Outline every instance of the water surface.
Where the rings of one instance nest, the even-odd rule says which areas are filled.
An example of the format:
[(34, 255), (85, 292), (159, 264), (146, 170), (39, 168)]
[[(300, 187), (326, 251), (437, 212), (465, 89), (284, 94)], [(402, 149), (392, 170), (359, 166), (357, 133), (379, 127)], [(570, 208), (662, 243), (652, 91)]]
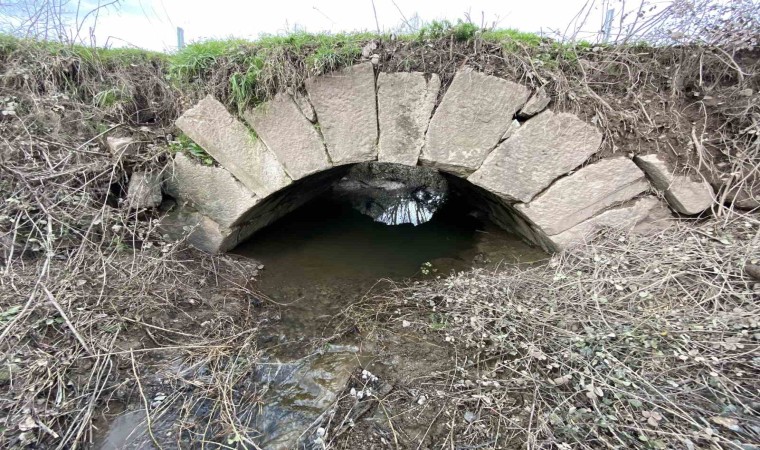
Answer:
[[(259, 327), (259, 349), (264, 351), (264, 356), (253, 373), (244, 376), (242, 391), (259, 392), (260, 401), (238, 411), (240, 421), (259, 431), (252, 439), (262, 448), (290, 448), (304, 439), (304, 433), (335, 399), (353, 371), (366, 367), (371, 369), (372, 354), (362, 350), (361, 332), (326, 345), (326, 338), (334, 337), (340, 312), (359, 300), (374, 287), (377, 293), (383, 292), (378, 280), (401, 282), (408, 279), (444, 276), (452, 271), (501, 264), (528, 263), (546, 258), (545, 253), (491, 224), (459, 197), (451, 197), (427, 222), (414, 225), (410, 223), (389, 226), (357, 211), (354, 204), (325, 195), (291, 213), (238, 247), (234, 252), (255, 259), (265, 265), (258, 275), (258, 288), (277, 313), (276, 318)], [(100, 447), (105, 449), (154, 448), (146, 433), (144, 411), (128, 411), (113, 422)], [(172, 439), (171, 427), (178, 414), (175, 410), (154, 425), (163, 439)], [(413, 366), (419, 355), (399, 355), (397, 371)], [(400, 341), (395, 348), (410, 348)], [(417, 348), (422, 344), (412, 343), (411, 348)], [(203, 421), (203, 414), (199, 411), (198, 419)]]

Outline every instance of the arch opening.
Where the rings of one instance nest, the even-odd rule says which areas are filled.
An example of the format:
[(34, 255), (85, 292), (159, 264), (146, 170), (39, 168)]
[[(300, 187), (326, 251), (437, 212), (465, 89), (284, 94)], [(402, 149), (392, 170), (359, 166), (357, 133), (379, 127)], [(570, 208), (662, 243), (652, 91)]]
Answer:
[(487, 192), (463, 180), (427, 167), (371, 162), (350, 165), (305, 178), (287, 188), (267, 202), (253, 206), (252, 222), (267, 224), (240, 241), (233, 251), (251, 256), (270, 266), (282, 267), (284, 277), (297, 267), (311, 267), (321, 272), (323, 266), (336, 270), (329, 277), (369, 275), (369, 279), (415, 275), (423, 263), (440, 260), (436, 271), (470, 268), (484, 262), (518, 262), (541, 259), (547, 255), (514, 226), (516, 213), (508, 205), (489, 198)]
[[(442, 173), (447, 183), (468, 198), (496, 224), (551, 252), (579, 243), (604, 227), (631, 228), (661, 227), (672, 214), (652, 192), (642, 167), (668, 191), (667, 177), (658, 176), (662, 166), (623, 157), (598, 155), (603, 138), (599, 130), (572, 114), (545, 109), (551, 100), (521, 85), (467, 68), (459, 69), (436, 107), (440, 84), (437, 76), (418, 73), (377, 73), (371, 63), (364, 63), (307, 80), (302, 93), (278, 93), (274, 98), (236, 117), (210, 95), (179, 117), (176, 125), (214, 158), (220, 167), (194, 167), (185, 155), (176, 155), (167, 191), (182, 203), (177, 212), (163, 221), (166, 229), (181, 238), (186, 234), (192, 245), (213, 253), (229, 251), (258, 231), (324, 192), (354, 164), (374, 161), (435, 168)], [(404, 208), (383, 208), (377, 217), (390, 223), (403, 219), (418, 224), (432, 217), (432, 211), (418, 209), (420, 200), (409, 196)], [(372, 215), (377, 205), (369, 202), (362, 208)], [(433, 198), (423, 190), (416, 195)]]

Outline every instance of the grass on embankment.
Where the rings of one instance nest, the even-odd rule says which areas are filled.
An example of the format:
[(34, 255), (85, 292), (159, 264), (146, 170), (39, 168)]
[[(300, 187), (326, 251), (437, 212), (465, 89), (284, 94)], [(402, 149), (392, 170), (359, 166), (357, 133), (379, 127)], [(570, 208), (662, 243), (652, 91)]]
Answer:
[[(103, 86), (103, 72), (116, 73), (129, 72), (130, 67), (153, 67), (174, 87), (181, 90), (203, 89), (217, 94), (231, 106), (241, 109), (265, 100), (275, 91), (285, 86), (298, 86), (305, 76), (324, 73), (355, 63), (361, 59), (363, 46), (371, 42), (395, 42), (407, 46), (449, 47), (477, 41), (512, 52), (529, 49), (545, 61), (570, 55), (568, 49), (589, 47), (586, 43), (570, 45), (557, 43), (534, 34), (508, 29), (480, 30), (477, 26), (467, 22), (434, 21), (414, 33), (399, 36), (367, 32), (329, 34), (298, 32), (281, 36), (264, 36), (254, 41), (240, 39), (208, 40), (192, 43), (179, 51), (171, 53), (152, 52), (139, 49), (104, 49), (25, 40), (0, 35), (0, 61), (5, 63), (20, 62), (33, 69), (35, 79), (50, 77), (58, 89), (68, 89), (86, 101), (99, 95), (104, 107), (128, 98), (128, 92), (115, 82), (110, 86)], [(82, 84), (89, 84), (93, 89), (79, 89)], [(75, 65), (76, 69), (72, 72), (67, 64)]]

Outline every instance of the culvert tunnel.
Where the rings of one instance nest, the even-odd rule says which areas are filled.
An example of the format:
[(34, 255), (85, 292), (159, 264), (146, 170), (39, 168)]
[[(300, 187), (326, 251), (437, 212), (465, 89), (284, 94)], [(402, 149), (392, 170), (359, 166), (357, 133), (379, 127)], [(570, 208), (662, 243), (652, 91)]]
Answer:
[(532, 94), (528, 87), (466, 68), (459, 70), (444, 93), (437, 74), (377, 72), (369, 62), (307, 80), (304, 92), (277, 94), (273, 99), (243, 113), (242, 120), (234, 116), (215, 98), (208, 96), (178, 118), (177, 126), (215, 159), (217, 166), (205, 166), (182, 154), (176, 155), (165, 189), (178, 205), (161, 223), (166, 231), (178, 237), (186, 236), (192, 245), (210, 252), (227, 252), (265, 227), (325, 192), (358, 164), (374, 162), (407, 167), (423, 166), (444, 175), (447, 184), (495, 223), (549, 252), (580, 242), (602, 227), (657, 227), (673, 214), (652, 191), (648, 177), (656, 181), (651, 164), (621, 156), (599, 156), (602, 136), (596, 127), (569, 113), (546, 109), (551, 99), (540, 90)]

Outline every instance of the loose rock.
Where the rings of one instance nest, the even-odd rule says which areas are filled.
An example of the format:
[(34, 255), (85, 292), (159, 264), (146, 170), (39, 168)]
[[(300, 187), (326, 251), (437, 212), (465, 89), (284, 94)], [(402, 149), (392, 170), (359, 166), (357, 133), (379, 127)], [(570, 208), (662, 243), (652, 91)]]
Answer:
[(534, 93), (518, 114), (518, 117), (525, 119), (529, 118), (541, 112), (547, 107), (551, 100), (551, 98), (542, 86)]
[(106, 142), (109, 152), (115, 157), (120, 158), (126, 156), (134, 155), (139, 150), (140, 144), (135, 138), (129, 137), (122, 137), (110, 136), (106, 138)]
[(162, 201), (161, 180), (161, 174), (158, 172), (134, 172), (130, 178), (127, 193), (127, 203), (130, 208), (139, 210), (143, 209), (154, 208), (160, 205)]

